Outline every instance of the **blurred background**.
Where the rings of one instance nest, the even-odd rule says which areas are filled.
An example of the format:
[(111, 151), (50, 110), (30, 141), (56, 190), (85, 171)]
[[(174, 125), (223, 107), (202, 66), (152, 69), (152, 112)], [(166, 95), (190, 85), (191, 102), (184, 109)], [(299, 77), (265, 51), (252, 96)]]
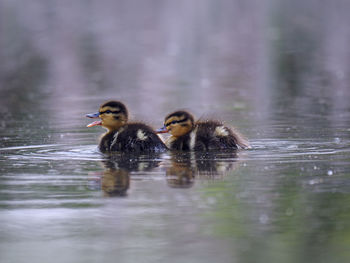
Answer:
[(118, 99), (126, 102), (135, 116), (158, 125), (166, 114), (178, 108), (188, 108), (198, 116), (214, 113), (219, 115), (231, 110), (231, 117), (224, 115), (224, 119), (234, 122), (238, 111), (245, 111), (244, 115), (253, 115), (246, 119), (253, 121), (257, 118), (265, 118), (278, 113), (280, 109), (286, 107), (301, 114), (307, 112), (311, 114), (330, 113), (330, 123), (338, 121), (341, 112), (348, 108), (350, 52), (348, 46), (350, 35), (348, 11), (350, 4), (348, 0), (323, 1), (319, 0), (297, 1), (278, 0), (250, 1), (230, 0), (208, 1), (115, 1), (103, 0), (59, 1), (33, 0), (30, 4), (19, 0), (1, 0), (0, 5), (0, 72), (1, 114), (30, 111), (36, 114), (50, 115), (50, 119), (74, 118), (74, 114), (90, 108), (95, 109), (106, 99)]
[[(350, 0), (176, 0), (74, 0), (0, 0), (0, 261), (9, 262), (63, 262), (115, 262), (116, 258), (122, 262), (205, 262), (279, 262), (349, 262), (350, 230), (350, 168)], [(237, 157), (211, 156), (205, 165), (195, 157), (181, 159), (168, 154), (158, 158), (126, 165), (127, 172), (100, 163), (102, 158), (95, 149), (102, 130), (98, 127), (87, 129), (85, 114), (96, 111), (101, 103), (110, 99), (122, 100), (128, 106), (133, 120), (145, 121), (156, 128), (161, 126), (165, 115), (177, 109), (189, 109), (198, 118), (215, 118), (234, 126), (250, 140), (253, 150), (242, 153)], [(112, 182), (115, 175), (129, 188), (126, 199), (107, 199), (89, 178), (104, 171)], [(177, 185), (178, 180), (168, 180), (176, 189), (168, 187), (165, 182), (166, 172), (180, 170), (190, 173), (186, 191)], [(192, 171), (195, 161), (206, 175), (205, 179)], [(148, 165), (148, 170), (129, 168)], [(219, 169), (226, 170), (225, 176), (219, 174)], [(220, 165), (211, 161), (220, 159)]]

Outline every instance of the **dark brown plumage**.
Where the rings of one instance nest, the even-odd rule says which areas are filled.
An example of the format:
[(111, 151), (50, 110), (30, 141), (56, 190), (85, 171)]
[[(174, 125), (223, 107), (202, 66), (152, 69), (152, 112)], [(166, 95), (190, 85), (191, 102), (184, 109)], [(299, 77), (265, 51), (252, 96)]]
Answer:
[(128, 123), (128, 111), (124, 104), (118, 101), (108, 101), (100, 106), (99, 112), (85, 115), (90, 118), (100, 118), (100, 120), (89, 124), (88, 127), (99, 125), (105, 127), (108, 131), (102, 137), (99, 144), (100, 151), (104, 153), (115, 152), (135, 152), (139, 153), (144, 152), (158, 152), (166, 150), (167, 148), (152, 128), (142, 123)]
[(212, 150), (228, 150), (230, 149), (235, 150), (242, 147), (244, 149), (249, 148), (248, 142), (237, 132), (225, 126), (220, 122), (211, 120), (195, 122), (193, 116), (189, 113), (185, 111), (176, 111), (176, 112), (169, 114), (165, 119), (163, 128), (157, 131), (160, 132), (169, 132), (171, 135), (166, 142), (169, 149), (186, 151), (189, 150), (199, 151)]

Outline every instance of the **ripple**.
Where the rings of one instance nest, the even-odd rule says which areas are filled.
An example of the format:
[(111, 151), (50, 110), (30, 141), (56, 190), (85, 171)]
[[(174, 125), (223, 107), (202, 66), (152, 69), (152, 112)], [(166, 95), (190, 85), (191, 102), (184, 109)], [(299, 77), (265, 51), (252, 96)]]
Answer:
[(311, 139), (287, 140), (263, 139), (262, 140), (252, 141), (253, 150), (247, 152), (240, 155), (244, 160), (278, 160), (282, 161), (289, 160), (295, 162), (304, 162), (308, 160), (314, 161), (319, 158), (325, 158), (331, 156), (336, 156), (339, 158), (346, 158), (350, 153), (350, 140), (342, 140), (341, 144), (333, 140), (328, 141)]
[[(295, 161), (304, 162), (308, 160), (316, 161), (315, 159), (332, 156), (348, 156), (350, 152), (350, 140), (341, 139), (341, 145), (338, 140), (329, 140), (329, 141), (310, 139), (288, 140), (268, 139), (252, 140), (252, 150), (238, 152), (238, 159), (243, 160), (264, 160)], [(100, 153), (95, 145), (86, 145), (74, 146), (66, 144), (46, 144), (42, 145), (31, 145), (0, 148), (0, 151), (6, 159), (13, 160), (59, 160), (63, 161), (70, 160), (93, 161), (101, 161), (106, 160), (106, 157)], [(230, 162), (237, 161), (237, 156), (233, 156), (229, 154), (220, 152), (197, 154), (196, 158), (203, 160), (224, 161)], [(171, 157), (166, 153), (157, 159), (160, 161), (170, 161)], [(146, 156), (142, 161), (148, 160)], [(193, 155), (189, 158), (194, 158)]]
[(9, 159), (14, 160), (33, 160), (37, 159), (48, 160), (73, 160), (96, 161), (101, 161), (105, 159), (102, 154), (100, 154), (96, 146), (97, 145), (91, 145), (79, 146), (72, 148), (72, 145), (60, 144), (49, 144), (45, 145), (40, 145), (18, 146), (14, 147), (0, 148), (0, 151), (5, 152), (4, 156)]

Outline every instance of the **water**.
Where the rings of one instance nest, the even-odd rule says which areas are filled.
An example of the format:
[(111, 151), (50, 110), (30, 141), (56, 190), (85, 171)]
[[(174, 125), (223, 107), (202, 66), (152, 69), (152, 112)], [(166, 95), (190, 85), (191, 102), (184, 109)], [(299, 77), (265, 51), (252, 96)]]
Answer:
[[(24, 9), (20, 1), (0, 1), (0, 56), (2, 60), (0, 73), (0, 262), (281, 262), (350, 262), (350, 127), (349, 52), (347, 46), (349, 35), (348, 1), (337, 0), (327, 4), (316, 1), (234, 1), (223, 1), (217, 3), (184, 1), (159, 3), (151, 0), (137, 7), (128, 1), (83, 1), (66, 4), (53, 1), (38, 1)], [(109, 158), (97, 151), (98, 138), (103, 131), (101, 127), (85, 128), (90, 120), (84, 117), (86, 113), (94, 112), (106, 99), (119, 99), (127, 104), (133, 120), (145, 121), (156, 128), (162, 126), (164, 116), (178, 108), (191, 110), (198, 118), (216, 118), (234, 126), (250, 140), (252, 149), (238, 152), (183, 153), (168, 152), (150, 156), (117, 154)]]
[(1, 202), (1, 257), (4, 262), (24, 262), (29, 258), (36, 262), (55, 261), (93, 262), (103, 260), (111, 263), (117, 256), (123, 262), (145, 261), (154, 262), (166, 260), (174, 262), (191, 260), (195, 262), (207, 261), (230, 262), (235, 259), (254, 262), (258, 256), (266, 260), (287, 260), (299, 257), (303, 262), (316, 257), (324, 262), (333, 260), (335, 255), (342, 263), (348, 258), (346, 238), (349, 227), (349, 169), (350, 140), (337, 138), (326, 140), (317, 138), (301, 139), (274, 138), (251, 139), (253, 149), (236, 153), (187, 153), (181, 154), (165, 153), (158, 156), (114, 156), (111, 160), (98, 153), (95, 144), (80, 145), (76, 143), (66, 144), (61, 143), (6, 147), (1, 148)]

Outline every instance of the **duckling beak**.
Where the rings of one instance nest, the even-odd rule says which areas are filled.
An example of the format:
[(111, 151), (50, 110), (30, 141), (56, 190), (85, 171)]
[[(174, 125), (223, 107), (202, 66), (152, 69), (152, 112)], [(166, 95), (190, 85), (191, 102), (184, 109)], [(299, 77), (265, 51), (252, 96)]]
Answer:
[(163, 126), (163, 127), (156, 130), (157, 133), (165, 133), (169, 132), (166, 127), (167, 126)]
[(98, 118), (99, 116), (99, 112), (95, 113), (86, 114), (86, 117), (91, 118)]
[[(95, 121), (87, 125), (87, 127), (91, 127), (99, 125), (102, 125), (102, 121), (100, 120), (96, 121)], [(98, 118), (99, 116), (99, 112), (95, 113), (87, 114), (86, 117), (91, 118)]]
[(100, 119), (99, 121), (95, 121), (87, 125), (86, 127), (91, 127), (99, 125), (102, 125), (102, 121)]

